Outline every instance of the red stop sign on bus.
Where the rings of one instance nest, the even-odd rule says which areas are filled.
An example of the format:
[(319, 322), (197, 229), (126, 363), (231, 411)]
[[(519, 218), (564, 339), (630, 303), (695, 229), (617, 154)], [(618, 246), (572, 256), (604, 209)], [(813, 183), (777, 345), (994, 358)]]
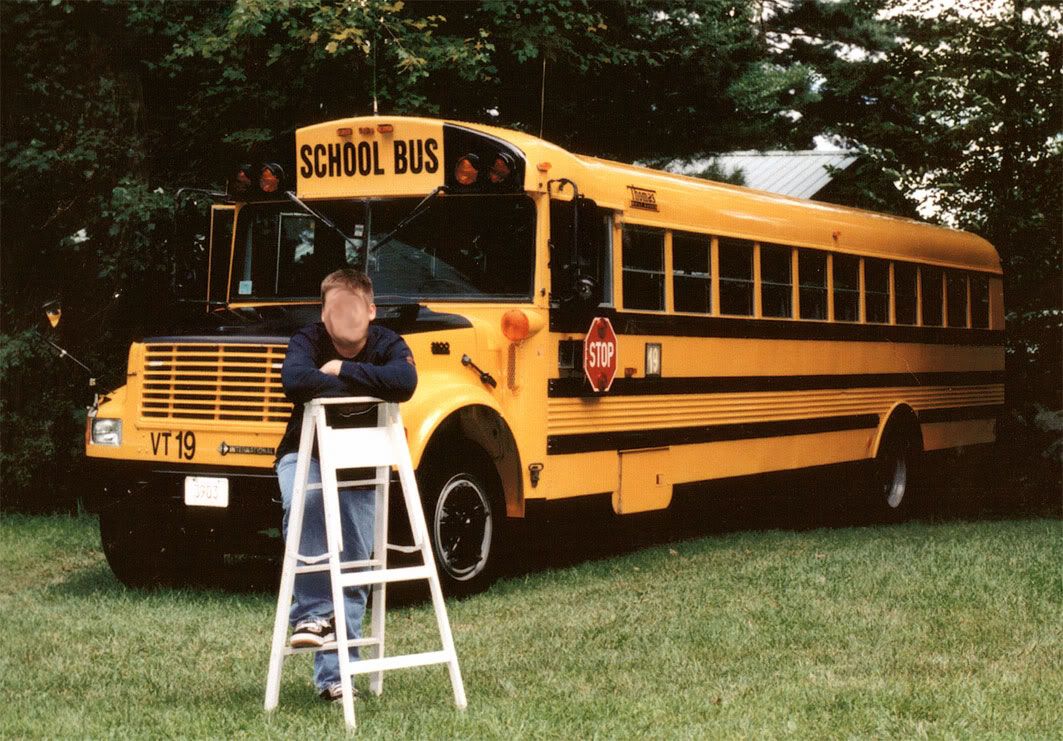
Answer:
[(617, 338), (608, 318), (596, 317), (592, 322), (584, 340), (583, 363), (585, 374), (594, 392), (609, 391), (617, 370)]

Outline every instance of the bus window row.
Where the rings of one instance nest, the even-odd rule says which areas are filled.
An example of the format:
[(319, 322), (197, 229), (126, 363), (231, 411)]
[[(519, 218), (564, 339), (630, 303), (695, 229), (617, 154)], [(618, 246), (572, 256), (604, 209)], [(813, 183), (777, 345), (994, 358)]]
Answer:
[[(622, 231), (622, 296), (624, 309), (728, 316), (814, 320), (859, 323), (989, 328), (989, 279), (983, 274), (899, 261), (641, 226), (625, 225)], [(713, 270), (718, 272), (714, 289)]]

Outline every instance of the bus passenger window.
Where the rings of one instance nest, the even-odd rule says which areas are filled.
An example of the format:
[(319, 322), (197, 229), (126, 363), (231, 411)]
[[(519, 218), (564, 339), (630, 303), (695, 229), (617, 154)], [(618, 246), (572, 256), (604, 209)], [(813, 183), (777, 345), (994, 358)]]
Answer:
[(708, 313), (711, 311), (710, 238), (702, 235), (674, 232), (672, 241), (674, 309), (678, 312)]
[(729, 315), (752, 316), (754, 303), (753, 298), (753, 243), (743, 240), (719, 238), (719, 271), (720, 313)]
[(798, 262), (800, 318), (805, 319), (827, 319), (826, 253), (806, 250), (799, 250)]
[(762, 313), (764, 317), (791, 318), (793, 302), (792, 295), (792, 249), (788, 246), (768, 244), (762, 244), (760, 249), (761, 271), (761, 289)]
[(834, 254), (833, 259), (833, 275), (834, 317), (836, 321), (859, 322), (859, 258), (851, 255)]
[(922, 305), (922, 325), (927, 326), (943, 326), (943, 306), (942, 273), (940, 269), (923, 266), (920, 270), (920, 274)]
[(884, 260), (866, 258), (864, 262), (865, 278), (865, 299), (866, 319), (867, 323), (889, 323), (889, 273), (888, 262)]
[(625, 226), (623, 230), (623, 300), (625, 309), (664, 310), (664, 230), (643, 227)]
[(972, 328), (989, 328), (989, 293), (988, 278), (980, 275), (970, 275)]
[(947, 271), (946, 276), (947, 306), (947, 319), (949, 327), (967, 327), (967, 282), (965, 274), (957, 271)]
[(894, 263), (895, 316), (897, 324), (913, 325), (916, 323), (917, 289), (916, 267), (910, 263)]

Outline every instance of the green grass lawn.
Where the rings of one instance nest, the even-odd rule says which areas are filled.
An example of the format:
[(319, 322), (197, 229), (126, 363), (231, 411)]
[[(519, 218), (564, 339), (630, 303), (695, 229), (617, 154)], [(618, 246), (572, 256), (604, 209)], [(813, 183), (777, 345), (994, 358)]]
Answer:
[[(484, 595), (448, 604), (470, 704), (466, 712), (455, 711), (444, 666), (389, 672), (383, 697), (358, 701), (359, 732), (366, 737), (412, 738), (697, 737), (1061, 737), (1063, 731), (1058, 701), (1063, 695), (1063, 542), (1059, 520), (1039, 519), (721, 534), (679, 541), (501, 581)], [(342, 737), (342, 712), (311, 695), (308, 656), (286, 662), (280, 709), (270, 717), (261, 710), (275, 598), (267, 591), (188, 589), (135, 592), (118, 585), (102, 559), (94, 518), (5, 516), (0, 524), (0, 737)], [(436, 634), (430, 608), (419, 603), (389, 611), (389, 639), (395, 651), (435, 648)]]

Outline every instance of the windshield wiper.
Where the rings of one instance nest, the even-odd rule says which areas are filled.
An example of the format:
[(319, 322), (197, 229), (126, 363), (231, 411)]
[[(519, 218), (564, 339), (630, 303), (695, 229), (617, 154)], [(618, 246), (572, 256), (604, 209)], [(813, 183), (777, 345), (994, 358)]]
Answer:
[(417, 204), (410, 213), (399, 222), (391, 231), (387, 233), (378, 241), (369, 248), (375, 251), (390, 241), (404, 228), (415, 219), (424, 213), (428, 211), (429, 207), (436, 197), (447, 192), (449, 188), (445, 185), (440, 185)]
[(311, 207), (301, 200), (291, 191), (285, 191), (288, 198), (299, 206), (305, 211), (314, 217), (341, 236), (347, 242), (356, 243), (355, 239), (344, 232), (330, 219)]

